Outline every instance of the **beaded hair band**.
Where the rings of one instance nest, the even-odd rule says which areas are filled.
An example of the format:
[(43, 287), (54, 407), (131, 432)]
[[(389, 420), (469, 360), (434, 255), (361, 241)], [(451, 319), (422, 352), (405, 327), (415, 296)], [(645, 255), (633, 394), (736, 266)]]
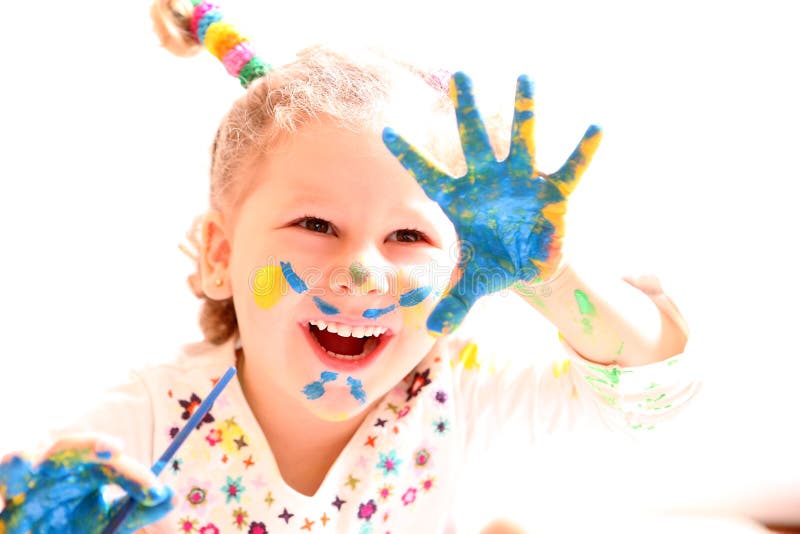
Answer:
[(249, 40), (240, 34), (233, 25), (225, 21), (218, 5), (209, 2), (205, 0), (191, 0), (193, 11), (190, 22), (191, 32), (195, 39), (221, 61), (229, 74), (238, 78), (242, 86), (246, 88), (254, 80), (264, 75), (273, 68), (256, 55)]

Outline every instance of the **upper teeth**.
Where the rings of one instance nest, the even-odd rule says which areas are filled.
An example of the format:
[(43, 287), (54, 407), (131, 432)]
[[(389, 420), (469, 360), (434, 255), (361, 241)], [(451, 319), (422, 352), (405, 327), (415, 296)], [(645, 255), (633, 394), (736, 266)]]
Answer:
[(326, 330), (332, 333), (336, 333), (343, 337), (354, 337), (359, 338), (372, 336), (377, 337), (386, 332), (388, 328), (377, 326), (353, 326), (332, 322), (328, 322), (321, 320), (310, 320), (309, 324), (316, 326), (321, 330)]

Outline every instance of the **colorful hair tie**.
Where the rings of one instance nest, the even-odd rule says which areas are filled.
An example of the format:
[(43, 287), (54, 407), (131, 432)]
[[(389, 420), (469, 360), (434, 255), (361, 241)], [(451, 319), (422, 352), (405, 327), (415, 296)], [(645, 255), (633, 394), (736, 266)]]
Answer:
[(195, 39), (223, 63), (227, 72), (233, 76), (238, 77), (241, 84), (245, 88), (254, 80), (265, 75), (272, 67), (256, 56), (249, 40), (240, 34), (233, 25), (225, 21), (218, 5), (209, 2), (205, 0), (191, 0), (194, 8), (190, 24), (191, 31)]

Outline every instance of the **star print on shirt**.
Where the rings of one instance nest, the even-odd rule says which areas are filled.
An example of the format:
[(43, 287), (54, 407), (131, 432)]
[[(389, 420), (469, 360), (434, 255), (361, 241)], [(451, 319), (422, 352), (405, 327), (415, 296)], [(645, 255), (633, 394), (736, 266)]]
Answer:
[[(184, 410), (180, 417), (184, 420), (188, 420), (197, 408), (201, 404), (202, 400), (199, 396), (192, 392), (189, 400), (178, 400), (179, 404)], [(197, 426), (198, 430), (204, 423), (210, 423), (216, 421), (209, 410)]]
[(282, 514), (279, 514), (278, 517), (284, 520), (287, 525), (294, 514), (289, 513), (287, 509), (284, 507)]
[(364, 444), (364, 446), (370, 446), (374, 448), (375, 446), (375, 441), (377, 437), (378, 436), (369, 436), (368, 435), (367, 440)]
[(378, 418), (375, 424), (373, 425), (376, 427), (384, 427), (387, 421), (388, 420), (384, 419)]
[(322, 522), (323, 526), (324, 527), (330, 519), (330, 518), (327, 517), (326, 513), (322, 513), (324, 514), (320, 517), (320, 521)]
[(246, 443), (244, 435), (242, 435), (238, 438), (233, 440), (237, 446), (237, 450), (242, 450), (240, 449), (249, 445)]
[(350, 486), (352, 490), (355, 490), (357, 485), (360, 481), (360, 479), (358, 479), (352, 476), (352, 474), (348, 474), (348, 480), (345, 484), (346, 486)]
[(339, 510), (341, 510), (341, 506), (347, 502), (348, 501), (341, 500), (337, 495), (335, 499), (331, 504)]
[(312, 521), (307, 518), (304, 518), (305, 523), (301, 529), (302, 530), (306, 530), (311, 531), (312, 528), (315, 521)]
[(431, 379), (429, 378), (430, 372), (430, 367), (421, 373), (416, 372), (411, 384), (406, 392), (407, 394), (406, 402), (410, 401), (414, 397), (416, 397), (423, 387), (431, 383)]

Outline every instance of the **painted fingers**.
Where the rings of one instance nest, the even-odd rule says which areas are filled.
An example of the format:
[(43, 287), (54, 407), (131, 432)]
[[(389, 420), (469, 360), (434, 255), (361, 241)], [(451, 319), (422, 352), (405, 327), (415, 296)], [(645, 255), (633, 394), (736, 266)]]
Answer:
[[(53, 445), (36, 465), (20, 455), (9, 455), (0, 465), (0, 492), (7, 505), (0, 517), (0, 531), (9, 533), (24, 532), (73, 532), (75, 525), (95, 525), (99, 532), (104, 518), (108, 518), (109, 504), (103, 498), (101, 488), (110, 484), (119, 486), (137, 502), (138, 506), (130, 521), (131, 529), (161, 518), (171, 509), (171, 490), (159, 482), (148, 468), (122, 452), (119, 444), (113, 439), (94, 434), (87, 434), (63, 439)], [(91, 529), (83, 530), (87, 532), (95, 532)]]

